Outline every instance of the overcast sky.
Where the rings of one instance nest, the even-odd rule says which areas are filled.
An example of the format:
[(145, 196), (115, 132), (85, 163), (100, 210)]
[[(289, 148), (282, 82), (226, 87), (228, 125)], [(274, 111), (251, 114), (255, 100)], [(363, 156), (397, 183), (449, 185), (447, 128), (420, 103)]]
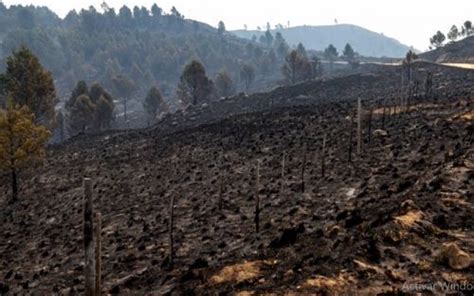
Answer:
[[(358, 25), (379, 33), (383, 33), (387, 36), (395, 38), (403, 43), (421, 50), (427, 49), (429, 45), (429, 39), (438, 29), (446, 33), (453, 24), (461, 25), (467, 19), (474, 21), (474, 0), (437, 1), (405, 0), (390, 1), (372, 0), (327, 0), (323, 1), (311, 0), (293, 0), (289, 1), (267, 0), (124, 0), (107, 0), (109, 6), (117, 8), (125, 4), (131, 7), (135, 5), (149, 7), (155, 2), (167, 12), (174, 5), (187, 18), (195, 19), (216, 26), (219, 20), (225, 21), (227, 29), (242, 29), (246, 23), (249, 29), (254, 29), (258, 26), (264, 27), (268, 21), (273, 26), (279, 23), (286, 25), (289, 21), (291, 26), (304, 25), (325, 25), (334, 24), (336, 18), (339, 23), (348, 23)], [(2, 0), (6, 4), (30, 4), (48, 6), (62, 17), (71, 9), (79, 10), (94, 5), (98, 10), (102, 1), (84, 0)]]

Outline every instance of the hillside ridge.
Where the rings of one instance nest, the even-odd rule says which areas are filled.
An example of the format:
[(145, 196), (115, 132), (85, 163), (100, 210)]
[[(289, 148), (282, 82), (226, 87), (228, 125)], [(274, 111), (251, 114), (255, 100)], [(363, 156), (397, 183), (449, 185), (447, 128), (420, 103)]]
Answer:
[[(350, 43), (354, 49), (363, 56), (374, 57), (403, 57), (410, 48), (409, 46), (403, 44), (397, 40), (356, 25), (348, 24), (340, 24), (336, 25), (308, 26), (302, 26), (279, 29), (271, 29), (272, 33), (280, 32), (289, 44), (296, 45), (301, 42), (306, 48), (314, 50), (324, 50), (329, 44), (333, 44), (337, 48), (340, 53), (343, 50), (346, 43)], [(232, 32), (238, 36), (249, 39), (255, 34), (257, 38), (265, 32), (259, 31), (251, 31), (237, 30)]]

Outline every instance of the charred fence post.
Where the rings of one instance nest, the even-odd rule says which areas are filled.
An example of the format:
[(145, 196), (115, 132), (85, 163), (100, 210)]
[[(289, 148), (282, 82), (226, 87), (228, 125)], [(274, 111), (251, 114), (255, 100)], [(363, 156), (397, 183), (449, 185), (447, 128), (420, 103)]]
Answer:
[(348, 161), (351, 162), (352, 162), (352, 154), (353, 138), (354, 120), (354, 116), (352, 115), (350, 116), (351, 124), (350, 122), (349, 138), (349, 142), (348, 157)]
[(368, 119), (368, 145), (372, 144), (371, 143), (371, 139), (372, 125), (373, 110), (371, 107), (369, 112)]
[(411, 104), (411, 105), (415, 104), (412, 102), (414, 101), (416, 105), (417, 100), (418, 101), (420, 90), (420, 80), (416, 79), (418, 80), (415, 80), (414, 87), (414, 93)]
[(397, 115), (397, 107), (399, 103), (398, 103), (396, 98), (394, 98), (393, 102), (394, 102), (392, 117), (393, 120), (395, 120), (395, 116)]
[(303, 145), (303, 152), (302, 150), (303, 155), (301, 173), (301, 179), (302, 193), (306, 192), (305, 191), (305, 174), (307, 158), (307, 146), (306, 141)]
[(171, 197), (169, 213), (169, 268), (173, 270), (174, 264), (174, 244), (173, 233), (174, 215), (175, 195), (174, 191)]
[(223, 172), (220, 172), (219, 175), (219, 194), (218, 207), (219, 211), (221, 211), (223, 207), (223, 203), (224, 185), (224, 179)]
[(382, 129), (385, 129), (385, 125), (386, 109), (386, 99), (384, 99), (383, 108), (382, 123)]
[(388, 121), (392, 120), (391, 119), (392, 113), (392, 108), (391, 104), (392, 104), (394, 100), (393, 97), (391, 97), (388, 108)]
[(282, 155), (281, 166), (281, 185), (280, 192), (283, 192), (283, 190), (285, 182), (285, 168), (286, 156), (285, 151)]
[(400, 94), (400, 110), (402, 110), (404, 102), (404, 94), (405, 90), (404, 85), (404, 65), (402, 65), (401, 73), (401, 77)]
[(97, 212), (95, 217), (96, 219), (95, 238), (96, 242), (95, 247), (95, 261), (96, 259), (95, 266), (95, 272), (96, 270), (95, 279), (95, 285), (96, 295), (101, 295), (101, 278), (102, 262), (101, 253), (102, 245), (101, 240), (102, 220), (102, 216), (100, 212)]
[(84, 229), (83, 227), (84, 235), (85, 265), (84, 271), (85, 279), (85, 292), (84, 292), (86, 296), (95, 296), (96, 292), (95, 287), (96, 275), (95, 268), (96, 270), (95, 255), (94, 233), (93, 222), (93, 200), (92, 180), (89, 178), (84, 178), (84, 184), (83, 182), (84, 192)]
[(429, 99), (431, 99), (433, 83), (433, 77), (432, 73), (428, 71), (425, 82), (425, 100), (428, 101), (432, 101)]
[(222, 153), (221, 155), (220, 168), (218, 184), (219, 187), (218, 192), (218, 207), (219, 211), (221, 211), (223, 207), (223, 203), (224, 185), (224, 157)]
[(323, 141), (321, 153), (321, 175), (323, 179), (325, 176), (325, 158), (326, 144), (327, 138), (326, 134), (324, 134), (323, 139)]
[(357, 154), (360, 156), (362, 152), (362, 122), (361, 124), (362, 118), (362, 107), (361, 100), (362, 99), (358, 98), (357, 118)]
[(259, 220), (260, 210), (260, 198), (259, 194), (260, 184), (260, 160), (257, 160), (256, 167), (256, 172), (255, 191), (255, 225), (257, 235), (259, 232), (259, 226), (260, 218)]

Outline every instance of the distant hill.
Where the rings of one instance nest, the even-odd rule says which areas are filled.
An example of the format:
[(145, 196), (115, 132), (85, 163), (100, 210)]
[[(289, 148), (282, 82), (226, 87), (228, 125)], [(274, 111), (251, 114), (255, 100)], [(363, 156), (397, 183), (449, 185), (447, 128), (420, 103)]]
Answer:
[(420, 57), (427, 60), (434, 62), (443, 63), (474, 63), (474, 36), (470, 36), (457, 42), (450, 43), (438, 49), (421, 54)]
[(68, 97), (77, 80), (84, 80), (89, 83), (97, 81), (113, 92), (114, 96), (121, 97), (119, 92), (114, 90), (113, 77), (124, 76), (132, 80), (136, 88), (135, 98), (143, 98), (150, 87), (158, 85), (168, 100), (175, 101), (176, 87), (184, 66), (193, 59), (199, 60), (205, 67), (208, 75), (212, 80), (220, 70), (226, 70), (235, 84), (236, 91), (241, 91), (244, 87), (239, 78), (241, 64), (250, 64), (255, 70), (255, 81), (250, 90), (259, 90), (268, 84), (273, 87), (274, 83), (282, 78), (279, 69), (284, 57), (271, 55), (271, 48), (236, 36), (226, 32), (220, 32), (215, 28), (203, 23), (185, 18), (175, 9), (167, 14), (155, 5), (152, 9), (125, 6), (117, 11), (109, 8), (106, 12), (101, 12), (92, 7), (86, 10), (69, 12), (63, 20), (46, 7), (13, 5), (8, 8), (0, 2), (0, 73), (5, 71), (5, 60), (19, 45), (25, 45), (31, 49), (45, 67), (52, 72), (59, 95), (63, 98)]
[[(301, 42), (307, 49), (322, 50), (332, 43), (341, 53), (346, 43), (350, 43), (355, 50), (360, 54), (364, 56), (377, 57), (403, 57), (409, 49), (409, 46), (405, 45), (394, 39), (358, 26), (353, 25), (341, 24), (342, 25), (320, 26), (305, 26), (281, 29), (271, 31), (272, 33), (281, 32), (283, 36), (290, 45), (296, 45)], [(251, 31), (240, 30), (232, 32), (240, 37), (250, 39), (255, 35), (258, 38), (266, 32), (260, 31)]]

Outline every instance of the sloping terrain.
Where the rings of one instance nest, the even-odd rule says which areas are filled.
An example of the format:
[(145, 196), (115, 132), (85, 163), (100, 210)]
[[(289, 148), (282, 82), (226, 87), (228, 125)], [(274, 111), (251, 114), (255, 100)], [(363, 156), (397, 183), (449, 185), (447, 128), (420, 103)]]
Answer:
[[(342, 25), (320, 26), (304, 26), (274, 30), (272, 30), (272, 33), (280, 32), (290, 45), (296, 45), (301, 42), (306, 48), (314, 50), (324, 50), (329, 44), (333, 44), (341, 53), (346, 43), (350, 43), (354, 49), (361, 55), (369, 57), (403, 57), (410, 48), (395, 39), (386, 36), (355, 25), (341, 24)], [(240, 37), (250, 39), (254, 34), (258, 38), (266, 32), (258, 31), (249, 31), (240, 30), (232, 32)]]
[[(13, 206), (7, 204), (7, 178), (1, 179), (0, 216), (0, 294), (79, 294), (83, 291), (82, 180), (85, 175), (94, 179), (95, 208), (103, 213), (103, 271), (104, 291), (125, 295), (164, 294), (182, 295), (288, 293), (300, 294), (313, 293), (327, 295), (384, 293), (401, 294), (404, 285), (439, 281), (453, 283), (474, 282), (472, 258), (474, 251), (474, 198), (472, 190), (474, 183), (474, 72), (466, 70), (421, 64), (416, 73), (420, 81), (427, 71), (434, 73), (434, 96), (412, 98), (409, 107), (394, 110), (399, 96), (399, 74), (390, 68), (368, 75), (357, 75), (335, 80), (311, 82), (270, 92), (218, 102), (213, 106), (187, 110), (166, 118), (154, 129), (79, 136), (62, 146), (49, 149), (46, 166), (22, 173), (21, 201)], [(362, 155), (356, 156), (355, 127), (349, 118), (354, 115), (357, 97), (362, 97), (365, 110), (372, 109), (372, 121), (364, 115)], [(174, 231), (176, 255), (174, 271), (165, 267), (168, 250), (168, 210), (171, 196), (176, 198)], [(256, 235), (254, 222), (256, 165), (260, 160), (260, 232)], [(220, 177), (222, 173), (223, 208), (219, 210)], [(323, 177), (322, 148), (324, 136), (326, 140)], [(281, 172), (282, 155), (286, 158), (283, 178)], [(304, 193), (301, 177), (305, 158)], [(465, 254), (453, 245), (442, 247), (446, 243), (455, 243)], [(351, 130), (354, 136), (350, 146)]]
[(438, 49), (428, 52), (421, 54), (420, 57), (427, 60), (434, 62), (441, 63), (469, 63), (474, 64), (474, 36), (470, 36), (463, 39), (457, 42), (450, 43)]

